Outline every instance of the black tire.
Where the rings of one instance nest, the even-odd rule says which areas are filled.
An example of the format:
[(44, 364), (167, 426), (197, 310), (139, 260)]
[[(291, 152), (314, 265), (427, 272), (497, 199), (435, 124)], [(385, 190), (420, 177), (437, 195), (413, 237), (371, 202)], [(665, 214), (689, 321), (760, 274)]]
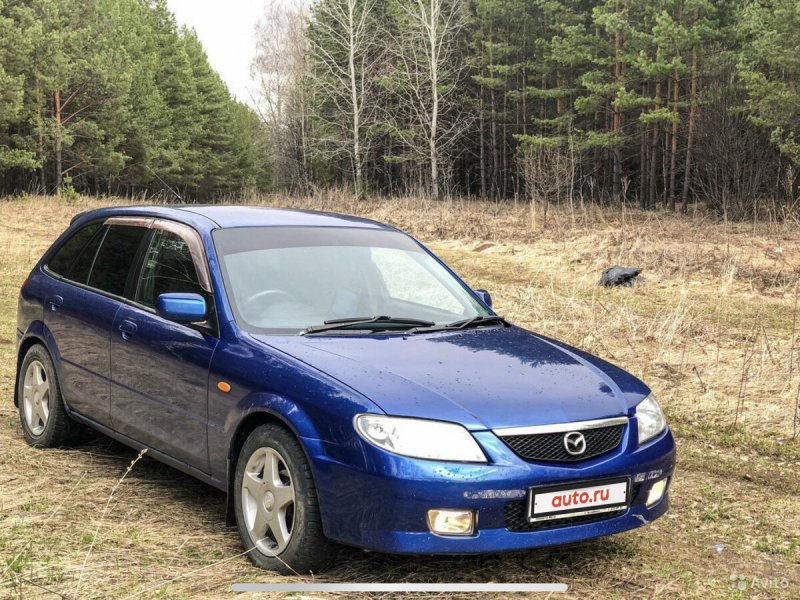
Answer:
[[(21, 364), (17, 374), (17, 400), (24, 439), (31, 446), (43, 448), (51, 448), (64, 446), (72, 440), (79, 429), (78, 425), (67, 414), (63, 401), (58, 380), (53, 363), (48, 351), (42, 345), (36, 344), (28, 350)], [(47, 405), (48, 409), (47, 418), (40, 430), (38, 426), (32, 426), (26, 416), (26, 376), (32, 365), (40, 365), (44, 375), (43, 380), (46, 384), (48, 389)], [(43, 404), (41, 397), (36, 404)]]
[[(237, 525), (241, 538), (251, 562), (258, 567), (288, 575), (312, 573), (318, 573), (329, 567), (335, 560), (338, 547), (324, 536), (316, 490), (310, 465), (301, 446), (293, 434), (285, 428), (276, 424), (265, 424), (255, 429), (246, 440), (239, 454), (234, 481), (234, 507)], [(248, 465), (252, 458), (251, 468), (257, 469), (262, 455), (275, 456), (277, 461), (281, 483), (292, 487), (294, 500), (290, 508), (284, 509), (284, 524), (291, 522), (289, 540), (283, 549), (269, 527), (264, 536), (254, 539), (245, 516), (245, 493), (243, 484)], [(247, 492), (250, 520), (256, 519), (251, 508), (257, 504), (260, 512), (262, 506), (251, 492)], [(262, 483), (268, 480), (263, 471), (260, 475)], [(273, 545), (274, 549), (264, 549), (265, 545)], [(262, 515), (276, 514), (265, 511)], [(281, 500), (275, 499), (275, 506)], [(277, 494), (269, 498), (278, 498)], [(253, 480), (259, 482), (258, 476)]]

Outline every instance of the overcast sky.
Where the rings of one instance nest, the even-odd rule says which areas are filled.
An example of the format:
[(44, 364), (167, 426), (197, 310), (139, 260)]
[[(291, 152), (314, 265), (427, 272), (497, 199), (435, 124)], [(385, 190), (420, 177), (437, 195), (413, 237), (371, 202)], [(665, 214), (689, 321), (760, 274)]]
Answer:
[(175, 14), (178, 24), (194, 28), (208, 55), (211, 65), (221, 76), (234, 96), (240, 101), (250, 103), (250, 93), (253, 87), (250, 77), (250, 63), (254, 55), (255, 47), (255, 39), (254, 28), (264, 11), (266, 0), (168, 0), (169, 7)]

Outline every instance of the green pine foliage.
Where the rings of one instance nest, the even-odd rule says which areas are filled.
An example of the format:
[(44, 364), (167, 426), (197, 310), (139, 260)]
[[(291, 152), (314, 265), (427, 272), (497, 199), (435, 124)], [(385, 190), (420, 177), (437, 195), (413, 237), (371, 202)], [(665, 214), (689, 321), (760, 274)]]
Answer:
[(59, 193), (66, 187), (82, 192), (144, 196), (156, 194), (174, 200), (208, 200), (250, 189), (266, 189), (271, 185), (266, 165), (265, 133), (253, 111), (232, 99), (224, 83), (212, 68), (194, 32), (178, 28), (165, 0), (1, 0), (0, 5), (0, 193), (27, 191)]
[[(795, 0), (446, 0), (375, 2), (358, 0), (355, 11), (371, 9), (379, 47), (373, 49), (368, 73), (380, 82), (362, 156), (364, 188), (385, 193), (442, 189), (454, 194), (499, 198), (557, 198), (607, 203), (637, 203), (644, 209), (663, 207), (675, 210), (703, 201), (727, 217), (750, 218), (758, 198), (773, 198), (776, 212), (791, 208), (798, 182), (800, 159), (800, 4)], [(460, 126), (447, 128), (450, 138), (437, 149), (441, 182), (431, 186), (430, 158), (425, 153), (425, 128), (432, 113), (423, 39), (438, 32), (408, 28), (408, 16), (416, 10), (468, 15), (444, 46), (448, 58), (439, 65), (438, 91), (452, 98), (443, 115)], [(308, 94), (318, 101), (309, 114), (310, 140), (338, 140), (335, 129), (352, 117), (348, 108), (335, 103), (319, 75), (309, 78)], [(309, 40), (317, 55), (328, 56), (342, 73), (346, 66), (341, 39), (323, 39), (314, 26), (343, 0), (319, 0), (311, 5)], [(314, 183), (348, 185), (352, 178), (332, 150), (320, 154), (322, 178), (310, 175)], [(543, 195), (535, 190), (558, 189), (556, 194)], [(740, 131), (728, 132), (732, 122)]]
[(752, 218), (760, 205), (779, 215), (797, 208), (800, 173), (800, 2), (787, 0), (316, 0), (282, 21), (274, 5), (262, 45), (284, 38), (286, 49), (273, 49), (261, 62), (266, 104), (259, 114), (234, 99), (210, 64), (195, 33), (179, 28), (165, 0), (0, 0), (0, 193), (72, 189), (97, 194), (149, 195), (207, 201), (248, 190), (266, 190), (282, 185), (288, 193), (339, 185), (360, 194), (426, 193), (435, 198), (460, 195), (552, 202), (638, 203), (642, 208), (686, 209), (701, 202), (727, 217)]
[(744, 10), (740, 28), (746, 41), (740, 59), (740, 73), (748, 93), (747, 105), (752, 111), (751, 119), (753, 123), (770, 128), (772, 140), (795, 165), (800, 165), (800, 52), (800, 4), (795, 0), (767, 0), (763, 2), (749, 2)]

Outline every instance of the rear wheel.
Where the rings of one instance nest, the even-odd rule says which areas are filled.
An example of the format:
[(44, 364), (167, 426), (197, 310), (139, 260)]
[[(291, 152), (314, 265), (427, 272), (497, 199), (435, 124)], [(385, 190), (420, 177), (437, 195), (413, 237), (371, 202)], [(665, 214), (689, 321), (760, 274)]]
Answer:
[(321, 572), (335, 560), (336, 545), (324, 537), (317, 497), (310, 466), (298, 441), (289, 431), (279, 425), (267, 424), (256, 428), (246, 440), (237, 462), (234, 495), (237, 525), (250, 560), (257, 566), (287, 574)]
[(67, 416), (54, 367), (48, 351), (38, 343), (30, 348), (24, 358), (18, 373), (17, 387), (19, 411), (24, 438), (28, 444), (37, 447), (60, 447), (69, 441), (76, 428), (76, 424)]

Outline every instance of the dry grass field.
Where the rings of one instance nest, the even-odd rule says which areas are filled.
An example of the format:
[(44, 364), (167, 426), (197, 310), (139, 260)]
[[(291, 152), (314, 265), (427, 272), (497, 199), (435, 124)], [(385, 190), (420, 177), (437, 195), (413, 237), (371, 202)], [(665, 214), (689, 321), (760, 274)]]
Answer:
[[(583, 348), (615, 362), (649, 382), (666, 410), (680, 447), (670, 514), (649, 526), (609, 538), (565, 547), (482, 557), (423, 558), (383, 556), (346, 549), (336, 569), (318, 576), (317, 582), (564, 582), (571, 587), (566, 597), (611, 598), (800, 598), (800, 314), (800, 228), (799, 224), (725, 224), (696, 214), (686, 219), (660, 213), (613, 213), (598, 209), (551, 211), (546, 223), (523, 206), (482, 203), (403, 201), (367, 202), (333, 195), (290, 204), (360, 214), (401, 226), (425, 242), (473, 285), (491, 290), (497, 311), (516, 323)], [(224, 495), (145, 457), (121, 480), (137, 454), (101, 436), (91, 436), (80, 448), (34, 451), (23, 443), (13, 402), (16, 303), (19, 286), (36, 260), (76, 212), (104, 204), (97, 200), (28, 199), (0, 201), (0, 576), (0, 598), (175, 598), (227, 596), (232, 582), (296, 582), (254, 569), (242, 555), (236, 530), (224, 527)], [(615, 264), (644, 267), (645, 282), (631, 288), (602, 289), (595, 285), (602, 269)]]

